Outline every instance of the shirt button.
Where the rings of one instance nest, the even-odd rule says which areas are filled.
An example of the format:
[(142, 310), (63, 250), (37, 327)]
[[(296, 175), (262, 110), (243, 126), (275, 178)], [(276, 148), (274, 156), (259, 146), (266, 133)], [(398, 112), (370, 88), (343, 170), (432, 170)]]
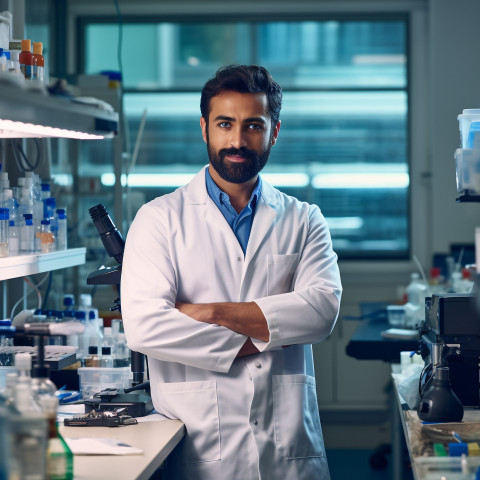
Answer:
[(242, 260), (242, 258), (241, 257), (237, 257), (237, 259), (240, 263)]
[(252, 422), (254, 425), (258, 425), (258, 421), (257, 420), (253, 420), (253, 422)]
[(262, 365), (261, 364), (258, 360), (256, 363), (255, 361), (255, 367), (260, 368), (261, 368)]

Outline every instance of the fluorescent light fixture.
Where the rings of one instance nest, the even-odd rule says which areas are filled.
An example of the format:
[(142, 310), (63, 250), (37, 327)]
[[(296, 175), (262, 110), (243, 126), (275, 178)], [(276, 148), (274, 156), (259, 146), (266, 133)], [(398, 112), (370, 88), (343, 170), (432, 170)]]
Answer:
[(326, 222), (331, 230), (357, 230), (363, 227), (365, 221), (360, 217), (325, 217)]
[(267, 181), (273, 185), (277, 187), (305, 187), (309, 185), (310, 181), (308, 174), (302, 173), (262, 173), (262, 177)]
[(103, 139), (104, 135), (98, 135), (77, 131), (51, 127), (36, 124), (19, 122), (10, 120), (0, 119), (0, 138), (27, 137), (56, 137), (76, 139), (86, 140), (89, 139)]
[[(141, 174), (136, 173), (128, 175), (128, 186), (133, 187), (178, 187), (186, 184), (194, 177), (195, 173), (163, 173)], [(266, 173), (261, 175), (270, 183), (278, 187), (306, 187), (309, 183), (309, 175), (302, 173)], [(113, 186), (115, 182), (115, 175), (112, 173), (106, 173), (101, 175), (101, 183), (106, 186)], [(126, 185), (125, 175), (122, 175), (121, 180), (122, 186)]]
[[(172, 173), (158, 174), (151, 173), (153, 174), (130, 174), (128, 177), (128, 186), (133, 187), (177, 187), (187, 184), (195, 175), (195, 173), (188, 174), (180, 173)], [(101, 174), (101, 183), (106, 186), (113, 186), (115, 183), (115, 175), (112, 173)], [(122, 173), (121, 180), (122, 187), (126, 185), (126, 175)]]
[(406, 172), (380, 173), (365, 173), (358, 172), (354, 173), (324, 173), (316, 174), (311, 181), (314, 188), (323, 189), (360, 189), (383, 188), (406, 188), (409, 184), (409, 177)]
[(73, 185), (73, 177), (71, 174), (61, 173), (56, 173), (58, 174), (53, 174), (52, 177), (53, 180), (56, 185), (65, 186), (69, 186)]

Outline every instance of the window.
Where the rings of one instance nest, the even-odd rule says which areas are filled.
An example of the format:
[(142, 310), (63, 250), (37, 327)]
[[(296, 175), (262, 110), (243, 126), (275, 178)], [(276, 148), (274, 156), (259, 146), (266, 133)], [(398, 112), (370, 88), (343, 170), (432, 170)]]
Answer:
[[(409, 258), (408, 80), (407, 67), (407, 17), (356, 20), (344, 19), (262, 22), (136, 23), (124, 18), (122, 49), (124, 88), (124, 108), (129, 127), (130, 143), (133, 147), (145, 108), (147, 116), (139, 154), (127, 180), (134, 195), (134, 211), (144, 202), (170, 191), (184, 183), (208, 161), (199, 126), (199, 102), (201, 87), (219, 66), (233, 63), (260, 64), (266, 67), (283, 88), (284, 100), (281, 116), (282, 124), (279, 139), (263, 172), (265, 177), (280, 189), (301, 199), (319, 205), (330, 227), (335, 249), (341, 258)], [(95, 75), (102, 70), (118, 70), (118, 25), (99, 21), (85, 21), (84, 36), (84, 72)], [(102, 175), (104, 185), (113, 185), (113, 167), (109, 158), (101, 150), (104, 146), (90, 142), (86, 145), (80, 174), (85, 177)]]

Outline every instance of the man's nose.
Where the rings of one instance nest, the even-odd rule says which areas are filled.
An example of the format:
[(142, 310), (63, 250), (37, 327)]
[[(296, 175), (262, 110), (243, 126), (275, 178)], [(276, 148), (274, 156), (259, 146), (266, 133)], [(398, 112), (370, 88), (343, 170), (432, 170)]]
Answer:
[(238, 149), (247, 145), (245, 135), (242, 129), (240, 128), (233, 128), (231, 132), (230, 143), (231, 143), (231, 147), (236, 148)]

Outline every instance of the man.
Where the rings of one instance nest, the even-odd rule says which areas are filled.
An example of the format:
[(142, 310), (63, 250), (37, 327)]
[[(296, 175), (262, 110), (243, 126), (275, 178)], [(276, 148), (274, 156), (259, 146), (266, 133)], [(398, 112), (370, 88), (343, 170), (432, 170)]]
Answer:
[(155, 410), (169, 418), (178, 418), (186, 424), (186, 436), (167, 461), (164, 472), (166, 479), (205, 480), (219, 479), (238, 480), (329, 480), (318, 411), (311, 344), (322, 340), (331, 333), (338, 314), (341, 292), (340, 276), (327, 225), (318, 207), (301, 202), (276, 190), (258, 175), (277, 140), (280, 128), (281, 89), (264, 68), (256, 66), (230, 66), (220, 69), (202, 90), (200, 123), (210, 162), (190, 183), (143, 206), (139, 211), (128, 233), (123, 264), (122, 285), (122, 307), (124, 326), (130, 348), (148, 355), (151, 389)]

